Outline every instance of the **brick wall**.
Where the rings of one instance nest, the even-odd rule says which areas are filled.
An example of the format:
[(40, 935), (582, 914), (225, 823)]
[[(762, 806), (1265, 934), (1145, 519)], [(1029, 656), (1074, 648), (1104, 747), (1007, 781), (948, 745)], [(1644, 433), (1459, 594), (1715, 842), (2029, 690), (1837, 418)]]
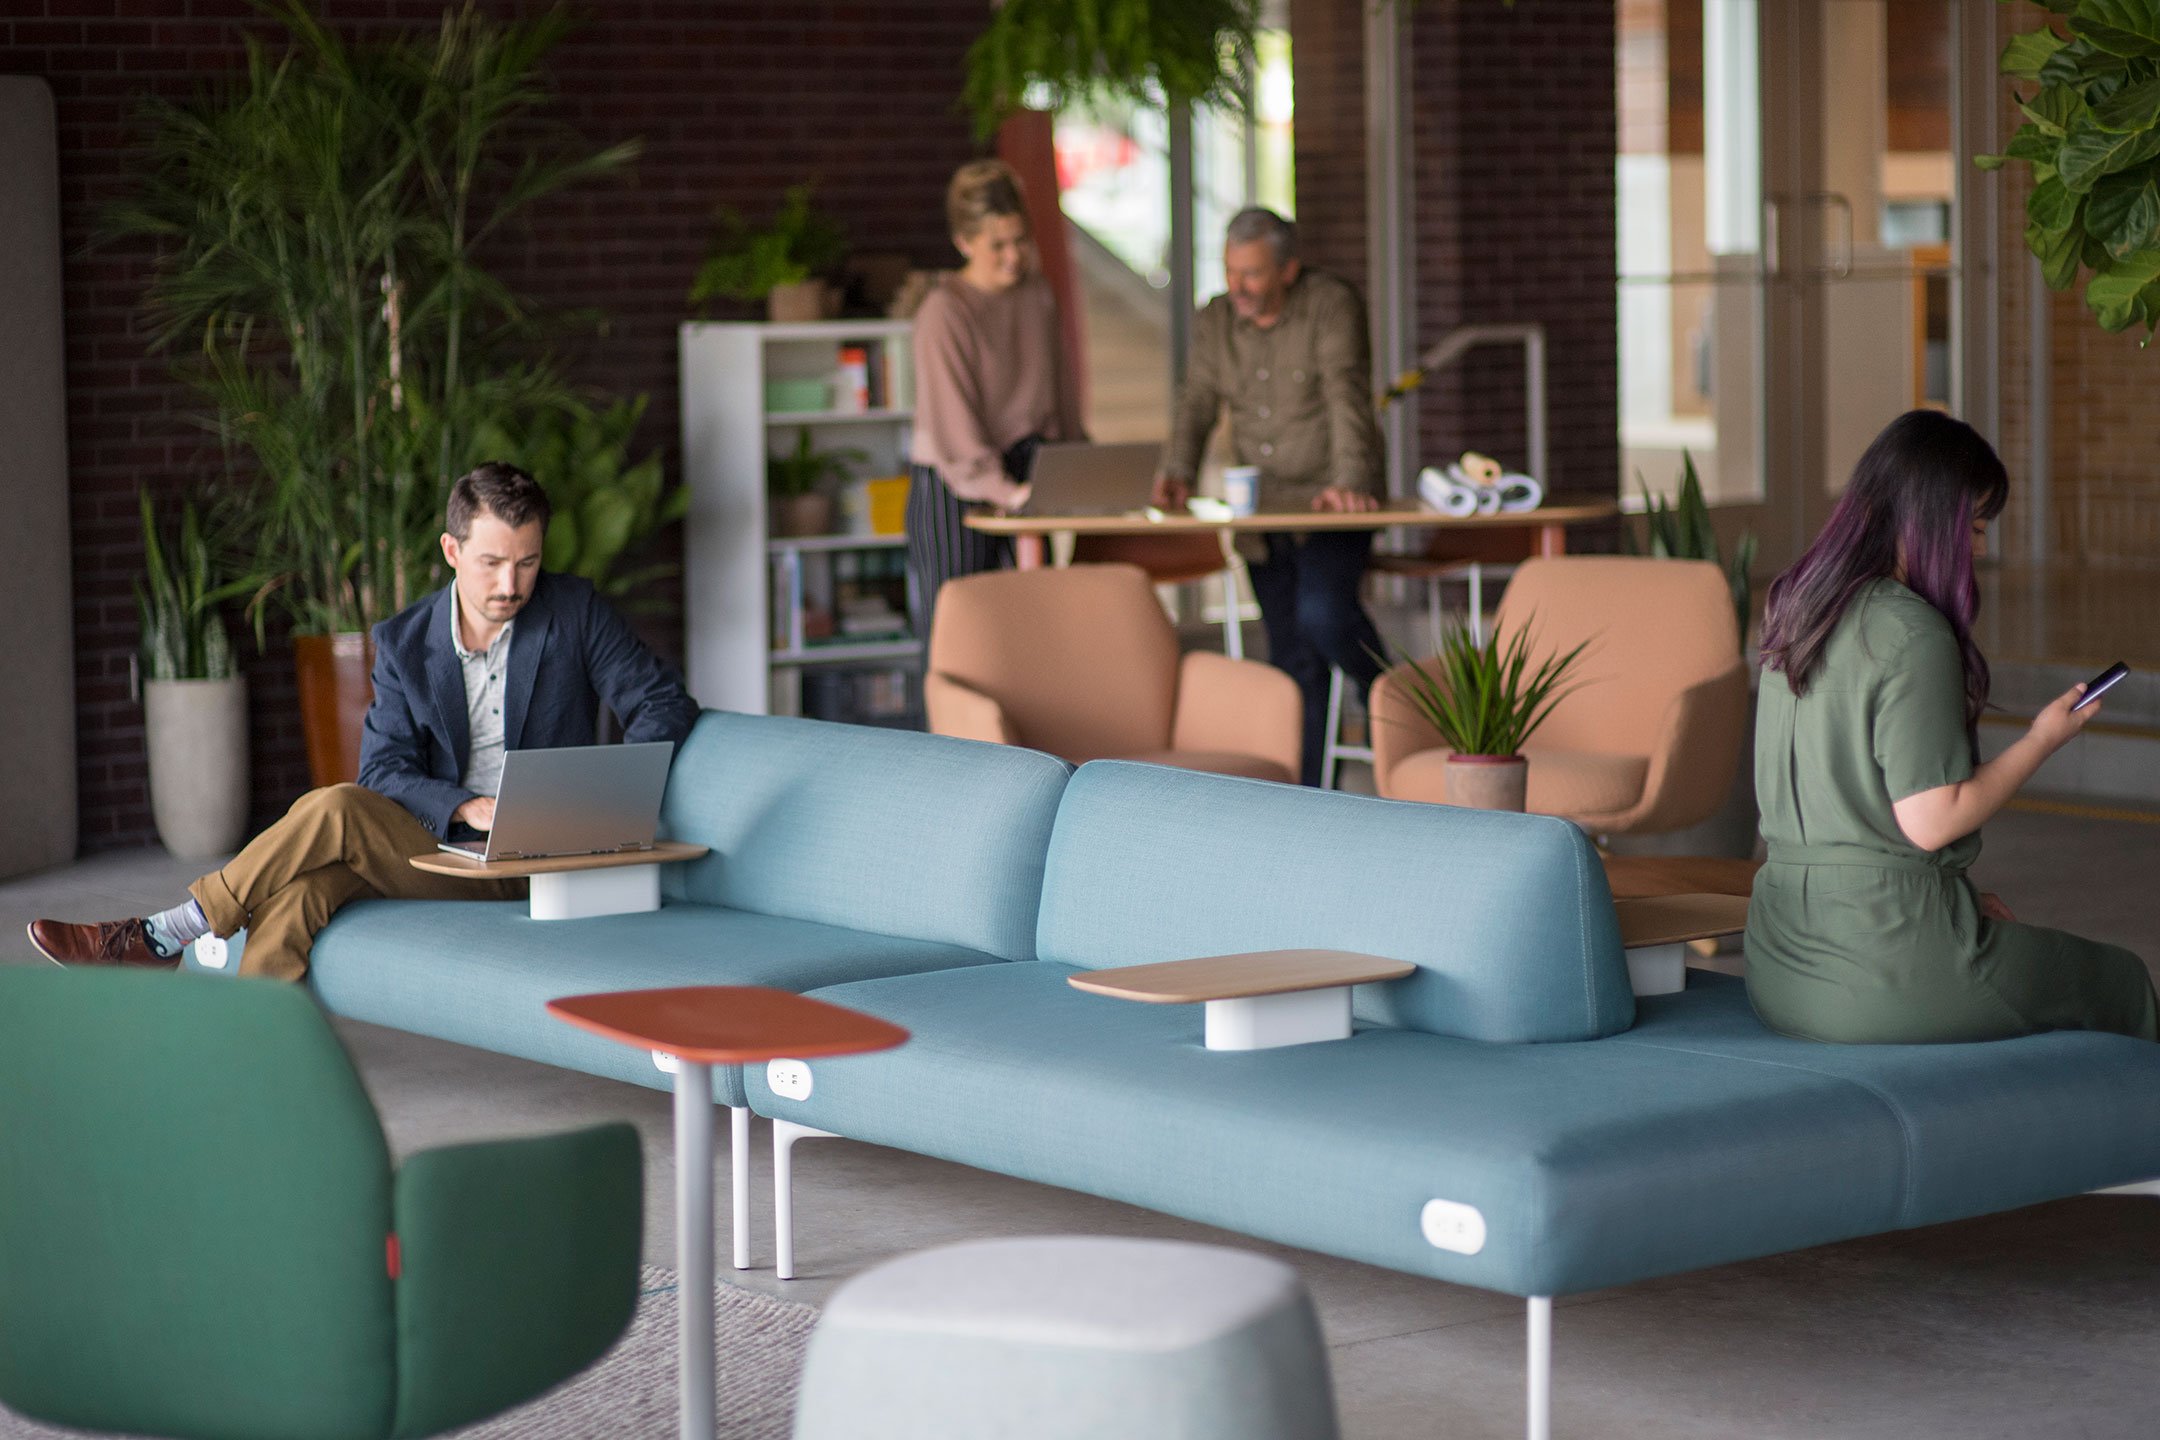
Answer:
[[(962, 54), (985, 18), (983, 0), (897, 0), (783, 5), (722, 0), (611, 0), (582, 7), (588, 19), (552, 60), (561, 93), (557, 114), (597, 144), (642, 136), (646, 150), (631, 182), (566, 195), (500, 253), (499, 272), (545, 302), (604, 310), (609, 325), (576, 353), (576, 377), (618, 393), (652, 396), (641, 445), (677, 448), (675, 329), (718, 202), (764, 213), (787, 185), (808, 177), (860, 247), (909, 252), (920, 265), (947, 261), (941, 192), (953, 166), (973, 152), (966, 121), (955, 108)], [(133, 312), (148, 266), (142, 249), (84, 251), (101, 208), (122, 192), (132, 147), (131, 103), (144, 95), (189, 96), (204, 76), (238, 62), (244, 29), (264, 24), (246, 0), (12, 0), (0, 17), (0, 72), (46, 78), (57, 99), (66, 269), (67, 368), (83, 847), (91, 850), (152, 840), (140, 708), (128, 697), (128, 669), (137, 634), (130, 582), (140, 563), (133, 495), (138, 482), (166, 491), (204, 472), (211, 459), (180, 414), (187, 400), (147, 348)], [(248, 652), (257, 824), (272, 817), (307, 785), (282, 636), (264, 657)], [(435, 23), (441, 0), (318, 0), (317, 12), (352, 36)], [(680, 650), (679, 591), (668, 590), (649, 634), (663, 651)], [(507, 17), (543, 9), (529, 0), (487, 0), (486, 10)]]
[[(1611, 495), (1618, 472), (1614, 5), (1578, 0), (1457, 1), (1413, 10), (1412, 63), (1418, 330), (1421, 348), (1462, 324), (1538, 321), (1547, 329), (1551, 485), (1560, 491)], [(1302, 238), (1313, 262), (1363, 280), (1365, 259), (1361, 0), (1294, 0), (1291, 19), (1296, 70), (1298, 206)], [(1441, 461), (1472, 447), (1519, 465), (1526, 457), (1520, 352), (1483, 348), (1429, 381), (1419, 396), (1421, 457)]]

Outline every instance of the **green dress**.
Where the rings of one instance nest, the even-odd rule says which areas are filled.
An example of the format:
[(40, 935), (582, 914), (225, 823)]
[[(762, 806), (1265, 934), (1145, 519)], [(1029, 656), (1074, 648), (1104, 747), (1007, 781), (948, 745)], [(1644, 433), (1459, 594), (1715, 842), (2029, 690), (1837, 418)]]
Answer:
[(2128, 951), (2050, 929), (1983, 918), (1966, 871), (1982, 847), (1977, 831), (1932, 854), (1910, 844), (1896, 824), (1892, 802), (1972, 776), (1959, 648), (1946, 618), (1906, 586), (1881, 578), (1857, 595), (1833, 634), (1803, 697), (1795, 697), (1783, 673), (1765, 670), (1760, 681), (1756, 779), (1768, 859), (1755, 880), (1746, 937), (1748, 991), (1758, 1015), (1773, 1029), (1805, 1038), (1852, 1043), (1980, 1041), (2060, 1028), (2098, 1029), (2160, 1040), (2153, 985), (2140, 959)]

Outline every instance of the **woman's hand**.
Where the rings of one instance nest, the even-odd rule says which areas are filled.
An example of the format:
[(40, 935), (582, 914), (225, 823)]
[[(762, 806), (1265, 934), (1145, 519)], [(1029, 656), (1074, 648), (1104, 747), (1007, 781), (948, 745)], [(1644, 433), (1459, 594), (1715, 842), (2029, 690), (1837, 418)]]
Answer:
[(1000, 512), (1008, 515), (1017, 514), (1025, 508), (1032, 494), (1031, 485), (1014, 483), (1008, 485), (1006, 490), (996, 503)]
[(1984, 918), (2001, 923), (2016, 923), (2016, 917), (1999, 895), (1993, 892), (1980, 892), (1978, 899), (1978, 911)]
[(2030, 724), (2029, 734), (2051, 754), (2077, 736), (2091, 719), (2098, 714), (2104, 702), (2098, 700), (2081, 710), (2073, 709), (2087, 688), (2079, 683), (2045, 707)]

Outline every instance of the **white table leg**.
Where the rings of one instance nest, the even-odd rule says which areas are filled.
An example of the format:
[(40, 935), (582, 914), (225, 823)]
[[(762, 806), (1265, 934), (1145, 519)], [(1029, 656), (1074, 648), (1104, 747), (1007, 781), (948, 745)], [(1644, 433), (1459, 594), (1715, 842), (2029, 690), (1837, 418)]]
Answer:
[(1348, 1038), (1351, 1033), (1351, 989), (1345, 985), (1245, 998), (1206, 1001), (1205, 1009), (1205, 1047), (1212, 1050), (1250, 1050)]
[(1686, 983), (1686, 964), (1687, 948), (1684, 942), (1673, 944), (1632, 948), (1625, 951), (1633, 993), (1638, 996), (1663, 995), (1682, 992)]
[(745, 1270), (750, 1269), (750, 1203), (749, 1184), (750, 1112), (747, 1106), (731, 1107), (731, 1212), (734, 1269)]
[(713, 1440), (715, 1423), (714, 1253), (712, 1067), (705, 1063), (677, 1060), (674, 1110), (677, 1172), (679, 1341), (681, 1437), (685, 1440)]
[(533, 920), (560, 920), (652, 911), (660, 909), (660, 866), (652, 864), (548, 872), (530, 877), (529, 914)]

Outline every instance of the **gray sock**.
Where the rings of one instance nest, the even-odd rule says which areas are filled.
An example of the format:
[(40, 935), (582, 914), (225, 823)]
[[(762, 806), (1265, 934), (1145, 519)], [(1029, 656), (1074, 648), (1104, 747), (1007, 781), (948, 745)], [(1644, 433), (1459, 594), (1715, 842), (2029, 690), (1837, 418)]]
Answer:
[(188, 944), (210, 932), (211, 927), (198, 902), (191, 898), (180, 905), (150, 916), (144, 921), (151, 945), (163, 956), (169, 957), (179, 954)]

